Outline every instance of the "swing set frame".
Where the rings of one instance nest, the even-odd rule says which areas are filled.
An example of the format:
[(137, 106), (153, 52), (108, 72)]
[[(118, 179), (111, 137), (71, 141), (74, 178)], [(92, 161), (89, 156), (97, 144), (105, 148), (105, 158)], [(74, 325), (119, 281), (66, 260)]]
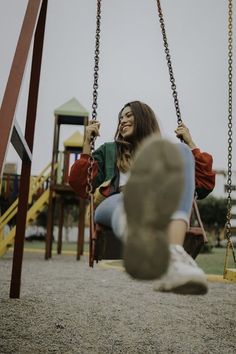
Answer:
[[(38, 98), (38, 94), (45, 27), (48, 0), (28, 0), (28, 4), (10, 72), (1, 107), (0, 114), (0, 129), (3, 133), (0, 142), (0, 173), (2, 172), (5, 156), (10, 139), (12, 143), (22, 160), (22, 164), (21, 179), (25, 181), (20, 185), (19, 198), (19, 209), (17, 221), (11, 282), (10, 298), (20, 298), (20, 288), (26, 218), (32, 155)], [(233, 8), (232, 0), (228, 0), (228, 7), (229, 11), (228, 22), (228, 30), (229, 40), (228, 49), (229, 83), (228, 87), (229, 95), (228, 103), (229, 107), (228, 112), (228, 140), (229, 145), (228, 150), (228, 196), (226, 232), (227, 246), (224, 274), (224, 278), (236, 281), (236, 270), (227, 268), (229, 253), (232, 249), (235, 264), (235, 255), (231, 238), (231, 210), (232, 202), (231, 198), (232, 184), (232, 99), (232, 89), (233, 55), (232, 51), (233, 41)], [(29, 92), (25, 132), (24, 137), (19, 128), (14, 120), (14, 116), (24, 72), (32, 38), (34, 43), (33, 48), (30, 83)], [(97, 17), (94, 72), (93, 99), (93, 106), (92, 119), (96, 119), (97, 113), (98, 83), (99, 59), (100, 23), (101, 17), (101, 0), (97, 0)], [(178, 123), (181, 123), (181, 117), (173, 72), (167, 42), (167, 38), (165, 32), (164, 21), (161, 10), (160, 0), (156, 0), (158, 8), (166, 55), (177, 118)], [(94, 229), (93, 219), (90, 221), (92, 230), (90, 244), (90, 249), (94, 251), (95, 245), (93, 241)], [(91, 177), (92, 169), (88, 173), (88, 190), (92, 201)], [(91, 140), (92, 151), (94, 151), (95, 138)], [(92, 168), (93, 161), (92, 156), (90, 166)]]
[[(232, 104), (233, 94), (232, 96), (233, 78), (233, 5), (232, 0), (228, 0), (228, 157), (227, 188), (227, 210), (225, 232), (225, 236), (227, 243), (224, 266), (223, 275), (224, 279), (236, 282), (236, 269), (228, 268), (228, 263), (230, 251), (232, 251), (233, 259), (236, 267), (236, 261), (234, 248), (231, 236), (231, 219), (232, 199), (231, 195), (232, 189), (232, 145), (233, 139)], [(90, 206), (90, 236), (89, 259), (89, 264), (92, 268), (95, 260), (97, 263), (99, 260), (106, 259), (106, 248), (115, 246), (114, 242), (115, 238), (112, 232), (108, 229), (100, 225), (95, 225), (94, 220), (94, 203), (92, 181), (92, 175), (94, 160), (92, 156), (95, 148), (95, 136), (93, 136), (90, 143), (91, 151), (88, 170), (87, 181), (87, 192), (89, 196)], [(181, 113), (180, 108), (170, 53), (167, 38), (164, 19), (160, 0), (156, 0), (159, 19), (163, 40), (164, 48), (169, 74), (172, 92), (178, 125), (182, 123)], [(97, 116), (98, 83), (99, 63), (100, 36), (101, 18), (101, 4), (102, 0), (97, 0), (96, 34), (95, 38), (94, 75), (93, 93), (92, 116), (92, 120), (96, 120)], [(119, 241), (117, 246), (117, 252), (113, 252), (109, 258), (113, 260), (114, 254), (121, 259), (122, 249)], [(206, 235), (200, 218), (199, 226), (203, 229), (202, 233), (206, 240)], [(197, 207), (196, 200), (195, 203), (195, 211)], [(200, 217), (199, 214), (198, 223)]]

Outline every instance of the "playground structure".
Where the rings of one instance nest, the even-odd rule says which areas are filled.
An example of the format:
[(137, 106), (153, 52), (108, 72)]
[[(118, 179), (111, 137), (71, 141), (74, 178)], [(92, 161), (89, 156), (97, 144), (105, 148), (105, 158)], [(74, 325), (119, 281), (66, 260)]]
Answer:
[[(48, 165), (40, 174), (37, 178), (31, 178), (29, 196), (28, 203), (30, 207), (27, 212), (26, 223), (26, 227), (33, 221), (37, 218), (38, 214), (43, 210), (48, 203), (49, 195), (49, 191), (48, 187), (51, 165)], [(16, 221), (15, 221), (19, 206), (19, 200), (17, 197), (15, 200), (5, 212), (1, 215), (0, 220), (1, 229), (0, 230), (0, 256), (4, 255), (7, 251), (9, 247), (13, 244), (16, 233)], [(10, 224), (12, 226), (8, 232), (4, 236), (4, 230), (5, 226)]]
[[(60, 124), (66, 124), (81, 125), (87, 124), (88, 113), (75, 98), (73, 98), (54, 111), (55, 117), (55, 127), (52, 162), (47, 165), (39, 175), (35, 177), (31, 176), (30, 181), (28, 207), (26, 222), (26, 227), (35, 220), (42, 211), (48, 206), (48, 228), (45, 259), (51, 258), (51, 252), (53, 236), (54, 217), (55, 205), (57, 201), (59, 205), (59, 225), (58, 232), (57, 253), (61, 255), (62, 243), (62, 236), (64, 209), (65, 199), (69, 199), (71, 204), (79, 204), (78, 244), (77, 251), (77, 259), (79, 260), (80, 256), (83, 252), (84, 234), (84, 225), (85, 203), (83, 200), (79, 200), (71, 189), (67, 182), (70, 164), (70, 160), (73, 154), (75, 159), (82, 150), (83, 144), (83, 135), (79, 131), (74, 133), (71, 137), (64, 142), (64, 151), (59, 151)], [(16, 231), (15, 218), (17, 213), (19, 200), (17, 199), (20, 182), (20, 177), (15, 173), (6, 173), (3, 178), (1, 194), (1, 208), (2, 206), (0, 221), (0, 257), (4, 254), (13, 243)], [(3, 235), (3, 231), (7, 224), (13, 226), (6, 235)]]
[[(16, 216), (16, 227), (6, 242), (2, 242), (1, 253), (5, 252), (9, 243), (15, 238), (13, 260), (12, 275), (10, 293), (10, 297), (17, 298), (20, 296), (20, 287), (24, 239), (26, 224), (33, 220), (43, 207), (48, 203), (48, 219), (45, 259), (51, 258), (53, 217), (55, 209), (56, 198), (60, 198), (60, 216), (59, 239), (61, 241), (61, 234), (63, 215), (63, 204), (61, 196), (69, 191), (66, 181), (66, 175), (63, 171), (62, 183), (58, 183), (59, 174), (58, 163), (60, 159), (58, 153), (58, 147), (60, 127), (61, 124), (71, 124), (86, 125), (88, 117), (87, 112), (76, 120), (75, 116), (69, 117), (65, 108), (64, 115), (57, 111), (55, 123), (52, 162), (47, 170), (42, 171), (39, 178), (32, 182), (32, 191), (30, 187), (31, 164), (32, 158), (34, 137), (39, 85), (44, 36), (47, 7), (48, 0), (29, 0), (21, 30), (1, 107), (0, 116), (0, 130), (2, 133), (0, 143), (0, 170), (2, 174), (6, 153), (10, 141), (22, 160), (22, 164), (20, 180), (25, 182), (20, 184), (19, 191), (19, 197), (13, 204), (11, 210), (4, 220), (5, 223), (11, 215)], [(34, 34), (34, 40), (30, 81), (26, 120), (25, 134), (22, 133), (20, 128), (14, 118), (21, 85), (31, 42)], [(37, 194), (38, 188), (43, 192), (38, 200), (33, 203), (31, 214), (28, 215), (28, 203), (32, 201), (33, 196)], [(74, 147), (70, 145), (66, 147), (66, 157), (64, 160), (64, 171), (66, 171), (69, 165), (68, 157)], [(78, 247), (77, 259), (82, 251), (82, 242)], [(97, 79), (98, 69), (96, 59), (95, 60), (95, 76)], [(94, 96), (97, 97), (97, 93), (95, 88)], [(80, 204), (82, 211), (85, 205)], [(82, 235), (83, 226), (80, 222)], [(83, 215), (83, 211), (80, 215), (82, 221)], [(96, 119), (96, 112), (92, 117)], [(96, 110), (96, 99), (94, 105)]]

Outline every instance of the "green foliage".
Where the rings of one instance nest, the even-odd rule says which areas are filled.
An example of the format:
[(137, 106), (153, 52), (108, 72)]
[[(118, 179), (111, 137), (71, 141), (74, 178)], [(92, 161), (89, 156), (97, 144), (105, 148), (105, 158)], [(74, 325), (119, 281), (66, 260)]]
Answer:
[[(214, 274), (223, 275), (225, 256), (225, 252), (226, 252), (225, 248), (216, 248), (214, 247), (211, 253), (203, 253), (199, 254), (196, 260), (197, 264), (208, 274)], [(229, 259), (229, 265), (228, 263), (229, 268), (234, 268), (235, 266), (232, 258)]]
[(199, 211), (203, 222), (207, 229), (222, 229), (224, 226), (226, 222), (227, 208), (227, 200), (224, 198), (218, 198), (211, 196), (199, 201), (198, 202)]

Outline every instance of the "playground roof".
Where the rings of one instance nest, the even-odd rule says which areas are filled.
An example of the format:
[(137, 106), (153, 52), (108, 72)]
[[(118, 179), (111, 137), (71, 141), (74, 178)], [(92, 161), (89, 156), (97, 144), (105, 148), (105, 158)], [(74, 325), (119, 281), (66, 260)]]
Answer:
[(87, 117), (89, 116), (89, 112), (82, 106), (76, 98), (72, 98), (61, 106), (56, 109), (55, 108), (54, 114), (60, 116), (72, 116), (83, 117)]
[(77, 131), (71, 135), (68, 139), (64, 141), (64, 147), (82, 147), (83, 145), (83, 139), (84, 139), (82, 134), (78, 131)]

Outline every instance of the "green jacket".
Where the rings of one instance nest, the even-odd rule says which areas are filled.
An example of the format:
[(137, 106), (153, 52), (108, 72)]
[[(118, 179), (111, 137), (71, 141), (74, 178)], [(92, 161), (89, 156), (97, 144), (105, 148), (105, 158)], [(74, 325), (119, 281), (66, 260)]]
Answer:
[(102, 145), (101, 145), (98, 149), (94, 151), (93, 156), (98, 165), (98, 172), (94, 181), (93, 185), (95, 189), (99, 187), (104, 181), (112, 180), (116, 176), (118, 176), (118, 171), (116, 167), (117, 151), (117, 146), (115, 142), (109, 142)]
[[(117, 150), (116, 142), (108, 142), (100, 146), (93, 154), (94, 161), (93, 172), (93, 186), (94, 190), (99, 189), (101, 194), (105, 197), (115, 193), (119, 192), (119, 172), (116, 166)], [(213, 189), (215, 184), (215, 173), (212, 169), (212, 164), (213, 160), (211, 155), (205, 152), (202, 152), (197, 148), (192, 150), (195, 160), (195, 180), (196, 192), (199, 199), (206, 197)], [(89, 154), (81, 154), (79, 159), (72, 166), (69, 177), (69, 183), (76, 193), (82, 198), (87, 198), (88, 196), (86, 191), (87, 181), (87, 173), (89, 165)], [(105, 186), (100, 186), (105, 182), (107, 182)]]

